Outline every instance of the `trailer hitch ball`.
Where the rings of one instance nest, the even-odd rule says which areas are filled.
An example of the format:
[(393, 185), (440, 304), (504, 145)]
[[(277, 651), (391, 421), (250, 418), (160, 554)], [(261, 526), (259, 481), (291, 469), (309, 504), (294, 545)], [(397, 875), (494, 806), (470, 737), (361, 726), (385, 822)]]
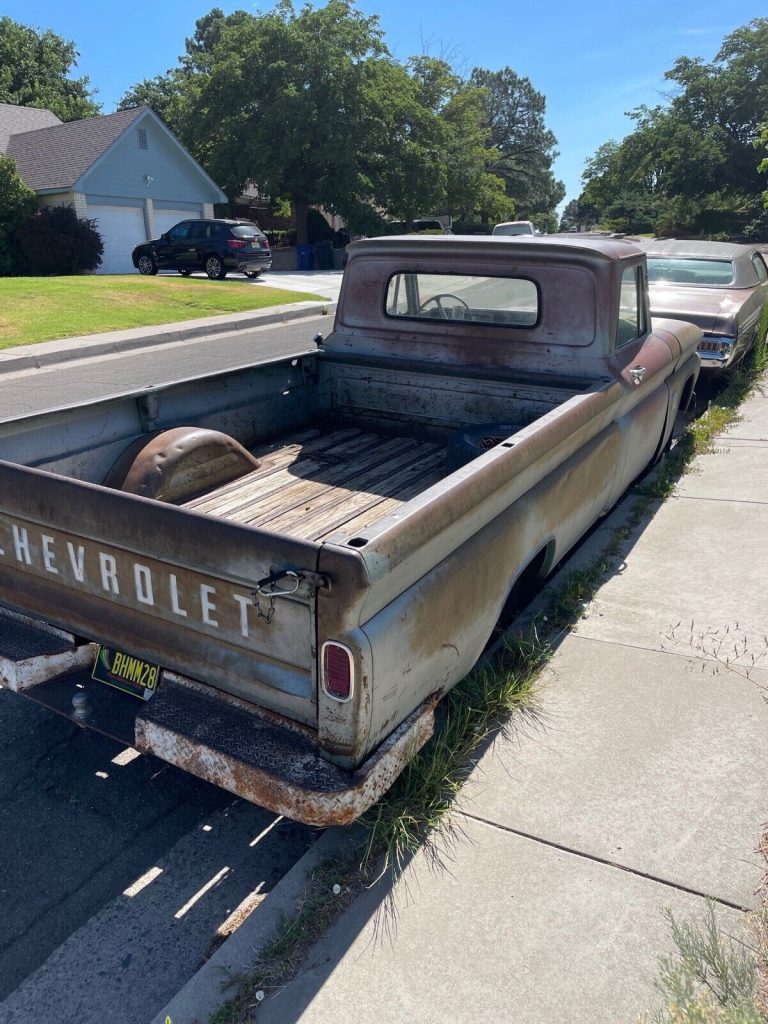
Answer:
[(88, 700), (88, 695), (85, 691), (79, 690), (72, 698), (72, 705), (74, 709), (74, 717), (78, 719), (86, 719), (91, 713), (91, 707)]

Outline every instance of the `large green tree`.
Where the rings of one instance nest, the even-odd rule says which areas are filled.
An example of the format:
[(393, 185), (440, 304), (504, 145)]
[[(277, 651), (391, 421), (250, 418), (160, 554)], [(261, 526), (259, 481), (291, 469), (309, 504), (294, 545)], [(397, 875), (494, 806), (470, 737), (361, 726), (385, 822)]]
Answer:
[(744, 230), (757, 213), (765, 183), (755, 148), (768, 106), (768, 18), (758, 18), (727, 36), (712, 63), (686, 57), (679, 58), (666, 76), (675, 88), (666, 102), (653, 107), (641, 107), (631, 112), (636, 128), (619, 144), (605, 144), (586, 167), (581, 201), (595, 203), (605, 221), (610, 220), (609, 211), (619, 206), (637, 211), (627, 219), (632, 230), (643, 230), (638, 225), (650, 211), (657, 230), (717, 233)]
[(506, 67), (495, 71), (475, 67), (469, 81), (481, 91), (485, 122), (489, 131), (489, 144), (497, 150), (498, 158), (493, 167), (494, 172), (504, 179), (507, 193), (515, 202), (516, 216), (542, 222), (552, 215), (565, 194), (564, 185), (553, 176), (552, 165), (558, 154), (556, 137), (545, 125), (546, 101), (545, 96), (534, 88), (529, 78), (518, 75), (512, 68)]
[(93, 100), (94, 90), (90, 87), (88, 77), (71, 78), (71, 70), (76, 65), (78, 55), (75, 44), (49, 30), (42, 31), (23, 25), (6, 16), (0, 18), (0, 102), (16, 105), (48, 109), (64, 122), (90, 117), (100, 113), (100, 106)]

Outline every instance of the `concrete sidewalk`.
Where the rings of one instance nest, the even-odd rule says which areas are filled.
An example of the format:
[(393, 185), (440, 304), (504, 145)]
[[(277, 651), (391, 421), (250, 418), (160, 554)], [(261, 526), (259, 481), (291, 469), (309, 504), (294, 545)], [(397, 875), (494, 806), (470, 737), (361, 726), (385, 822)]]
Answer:
[[(359, 898), (315, 948), (307, 966), (293, 982), (258, 1007), (260, 1024), (323, 1024), (336, 1019), (355, 1024), (478, 1024), (633, 1024), (641, 1012), (658, 1007), (658, 957), (673, 951), (665, 907), (680, 917), (702, 919), (708, 897), (714, 900), (719, 921), (736, 935), (755, 900), (764, 867), (756, 850), (767, 809), (768, 664), (745, 675), (719, 665), (712, 654), (726, 630), (744, 641), (751, 655), (764, 652), (768, 511), (768, 395), (758, 393), (746, 404), (742, 421), (682, 480), (678, 491), (626, 543), (621, 563), (558, 649), (544, 674), (539, 725), (494, 743), (466, 785), (459, 824), (464, 834), (440, 872), (420, 853), (400, 881), (385, 878)], [(221, 999), (217, 985), (202, 998), (204, 975), (167, 1008), (175, 1024), (206, 1021), (211, 1002)], [(393, 894), (399, 911), (392, 940), (381, 932), (382, 902)], [(586, 546), (593, 551), (613, 526), (610, 519)], [(218, 969), (226, 974), (226, 946), (219, 951)]]

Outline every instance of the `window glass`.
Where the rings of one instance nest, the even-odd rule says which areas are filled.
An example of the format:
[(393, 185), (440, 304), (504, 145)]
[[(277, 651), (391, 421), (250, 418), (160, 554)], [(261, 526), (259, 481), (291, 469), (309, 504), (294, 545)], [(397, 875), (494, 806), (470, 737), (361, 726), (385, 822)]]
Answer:
[(764, 282), (768, 277), (768, 270), (765, 265), (763, 258), (757, 253), (752, 254), (752, 261), (759, 280)]
[(726, 286), (733, 282), (733, 266), (730, 260), (694, 259), (690, 258), (649, 256), (647, 260), (649, 282), (668, 282), (684, 284), (709, 286), (716, 285)]
[(248, 225), (239, 225), (231, 227), (233, 237), (243, 239), (248, 239), (256, 237), (263, 237), (263, 233), (256, 226)]
[(191, 223), (188, 237), (191, 239), (206, 239), (210, 237), (210, 225), (206, 222), (198, 221)]
[(617, 329), (617, 347), (621, 347), (637, 339), (644, 331), (644, 307), (640, 300), (642, 276), (640, 267), (626, 267), (622, 274), (618, 322)]
[(480, 324), (519, 327), (535, 326), (539, 319), (539, 292), (534, 282), (524, 278), (505, 278), (469, 275), (413, 273), (394, 274), (389, 282), (385, 306), (388, 317), (422, 320), (470, 321)]
[(184, 240), (188, 237), (190, 222), (183, 222), (176, 225), (169, 230), (169, 237), (172, 242), (176, 242)]

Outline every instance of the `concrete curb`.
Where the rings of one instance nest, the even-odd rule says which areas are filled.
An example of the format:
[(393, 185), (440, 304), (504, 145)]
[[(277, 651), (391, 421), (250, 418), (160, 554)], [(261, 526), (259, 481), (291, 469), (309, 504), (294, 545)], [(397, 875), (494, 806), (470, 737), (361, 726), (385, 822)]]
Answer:
[(328, 858), (338, 855), (360, 839), (360, 828), (329, 828), (320, 838), (283, 877), (260, 905), (200, 968), (153, 1020), (150, 1024), (165, 1024), (168, 1018), (175, 1024), (206, 1024), (212, 1014), (237, 994), (238, 988), (233, 982), (253, 965), (262, 949), (285, 919), (294, 916), (298, 911), (306, 889), (307, 878), (311, 870)]
[(49, 368), (66, 362), (108, 354), (113, 355), (160, 344), (192, 340), (227, 333), (236, 333), (276, 323), (285, 323), (298, 319), (321, 315), (333, 311), (336, 304), (332, 302), (305, 301), (272, 307), (264, 311), (239, 313), (179, 322), (156, 326), (69, 338), (0, 351), (0, 374), (35, 369)]

